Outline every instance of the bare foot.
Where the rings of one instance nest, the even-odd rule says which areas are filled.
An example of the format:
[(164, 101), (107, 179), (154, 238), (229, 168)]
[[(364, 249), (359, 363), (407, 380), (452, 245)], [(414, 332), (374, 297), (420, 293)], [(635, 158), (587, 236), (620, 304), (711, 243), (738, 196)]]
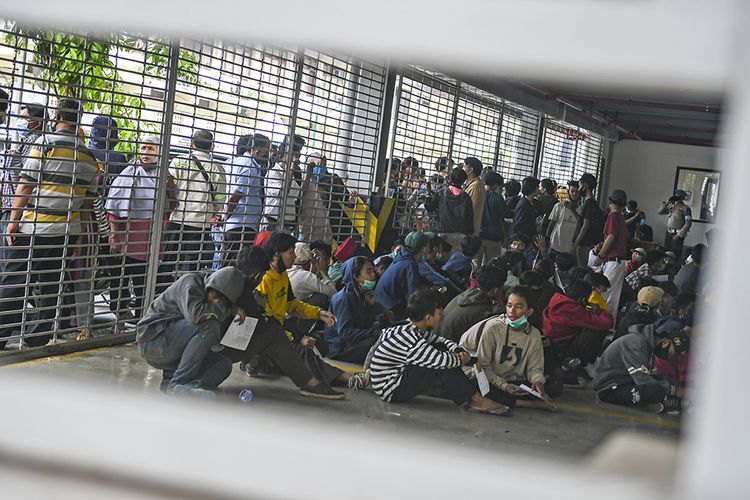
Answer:
[(93, 335), (89, 329), (82, 329), (76, 338), (77, 341), (80, 341), (89, 339), (93, 338)]
[(552, 412), (557, 412), (561, 411), (559, 407), (553, 403), (540, 400), (530, 400), (518, 399), (515, 406), (520, 407), (529, 408)]
[(484, 397), (476, 393), (468, 404), (467, 409), (472, 412), (478, 413), (482, 413), (499, 416), (510, 416), (510, 408), (507, 406)]

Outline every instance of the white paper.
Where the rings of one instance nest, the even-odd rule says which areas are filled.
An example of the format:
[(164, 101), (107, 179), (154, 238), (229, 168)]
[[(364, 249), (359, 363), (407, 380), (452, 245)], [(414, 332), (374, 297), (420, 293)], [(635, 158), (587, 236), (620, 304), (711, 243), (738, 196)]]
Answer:
[(236, 316), (221, 341), (221, 344), (225, 346), (243, 351), (246, 350), (249, 343), (252, 337), (258, 322), (257, 318), (246, 317), (245, 321), (240, 325), (235, 320), (239, 318)]
[(476, 365), (473, 369), (478, 383), (479, 390), (481, 395), (484, 396), (490, 391), (490, 384), (484, 370), (477, 370)]
[(543, 399), (540, 393), (524, 384), (521, 384), (519, 387), (523, 390), (536, 397), (540, 399)]

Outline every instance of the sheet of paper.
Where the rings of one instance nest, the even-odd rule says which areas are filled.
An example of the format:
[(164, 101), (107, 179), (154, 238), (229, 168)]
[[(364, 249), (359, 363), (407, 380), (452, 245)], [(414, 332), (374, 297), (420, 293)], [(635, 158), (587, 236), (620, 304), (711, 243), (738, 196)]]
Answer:
[(252, 337), (258, 322), (256, 318), (247, 317), (241, 325), (233, 320), (227, 331), (221, 341), (221, 344), (225, 346), (243, 351), (246, 350), (249, 343)]
[(481, 395), (484, 396), (490, 391), (490, 384), (484, 370), (479, 370), (475, 367), (473, 368), (478, 384), (479, 390)]
[(523, 390), (536, 397), (540, 399), (542, 399), (541, 394), (537, 391), (531, 388), (524, 384), (521, 384), (519, 387)]

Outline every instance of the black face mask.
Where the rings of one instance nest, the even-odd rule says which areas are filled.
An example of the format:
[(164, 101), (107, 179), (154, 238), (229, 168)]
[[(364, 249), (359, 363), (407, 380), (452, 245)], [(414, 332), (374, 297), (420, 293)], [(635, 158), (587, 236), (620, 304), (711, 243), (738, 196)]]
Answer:
[(277, 265), (278, 267), (278, 271), (280, 274), (286, 271), (287, 269), (282, 256), (280, 253), (277, 253), (278, 261)]
[(664, 346), (660, 344), (654, 347), (654, 355), (658, 358), (665, 360), (669, 358), (669, 351), (668, 346)]

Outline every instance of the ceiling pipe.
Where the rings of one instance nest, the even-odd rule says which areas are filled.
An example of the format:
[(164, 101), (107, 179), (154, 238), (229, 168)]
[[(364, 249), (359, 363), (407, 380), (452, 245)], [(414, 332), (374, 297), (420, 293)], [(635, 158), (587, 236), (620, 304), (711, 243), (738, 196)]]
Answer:
[(624, 98), (593, 96), (561, 93), (555, 95), (560, 98), (574, 99), (582, 101), (600, 103), (608, 103), (625, 104), (663, 109), (671, 109), (683, 111), (713, 113), (721, 113), (721, 106), (707, 104), (705, 105), (695, 105), (659, 102), (655, 101), (641, 100), (629, 98)]

